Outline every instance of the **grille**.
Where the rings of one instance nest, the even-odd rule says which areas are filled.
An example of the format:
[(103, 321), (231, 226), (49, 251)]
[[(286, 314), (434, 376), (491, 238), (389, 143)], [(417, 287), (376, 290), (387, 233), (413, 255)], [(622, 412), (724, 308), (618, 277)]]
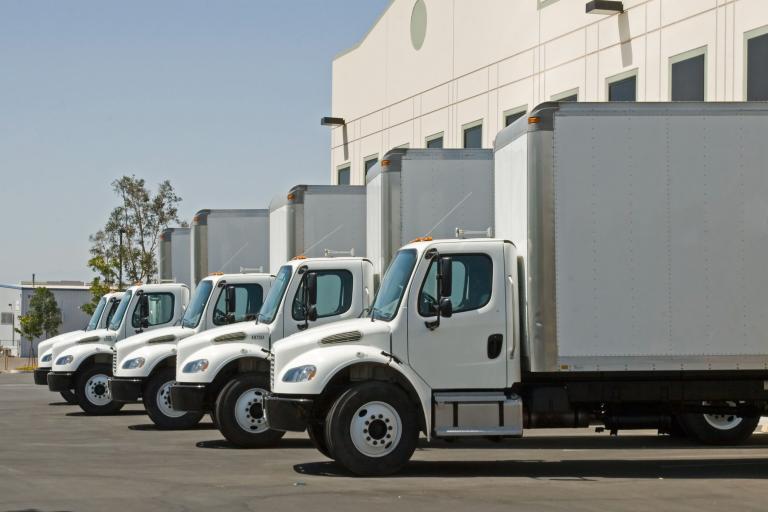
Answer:
[(270, 390), (274, 389), (275, 367), (274, 355), (270, 355)]
[(117, 360), (118, 358), (116, 349), (113, 346), (111, 349), (113, 353), (112, 360), (112, 365), (113, 375), (114, 375), (117, 369)]

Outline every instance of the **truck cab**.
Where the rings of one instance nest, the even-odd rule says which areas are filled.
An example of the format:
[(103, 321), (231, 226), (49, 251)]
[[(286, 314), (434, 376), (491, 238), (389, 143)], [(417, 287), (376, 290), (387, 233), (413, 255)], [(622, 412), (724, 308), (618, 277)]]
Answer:
[[(119, 304), (123, 294), (122, 292), (106, 293), (99, 301), (85, 329), (66, 333), (50, 338), (39, 343), (37, 351), (40, 355), (38, 368), (34, 372), (34, 382), (38, 385), (47, 385), (47, 375), (51, 370), (53, 363), (54, 352), (59, 353), (75, 344), (77, 340), (81, 338), (84, 333), (107, 327)], [(75, 394), (70, 390), (61, 391), (62, 397), (70, 404), (76, 404)]]
[[(414, 451), (419, 432), (444, 436), (519, 436), (522, 432), (522, 402), (513, 391), (520, 378), (520, 352), (517, 348), (517, 255), (513, 243), (488, 239), (434, 241), (427, 239), (408, 244), (398, 251), (386, 272), (369, 317), (340, 322), (283, 339), (273, 347), (272, 395), (267, 398), (267, 416), (275, 430), (307, 430), (319, 450), (358, 474), (388, 474), (400, 468)], [(455, 416), (475, 418), (473, 423), (453, 422)]]
[(177, 345), (181, 340), (210, 329), (246, 321), (254, 321), (271, 286), (274, 277), (268, 274), (229, 274), (217, 273), (209, 276), (199, 282), (179, 324), (131, 336), (116, 343), (114, 347), (113, 377), (108, 381), (112, 400), (122, 403), (142, 402), (150, 418), (159, 428), (187, 428), (197, 424), (202, 417), (202, 413), (176, 411), (170, 407), (170, 387), (175, 380), (176, 357)]
[(277, 340), (298, 332), (318, 329), (331, 322), (358, 317), (371, 303), (373, 292), (373, 266), (368, 259), (349, 257), (329, 258), (296, 258), (283, 265), (278, 271), (274, 282), (264, 301), (256, 322), (248, 322), (216, 328), (185, 339), (178, 343), (176, 382), (171, 388), (171, 405), (178, 411), (212, 412), (218, 427), (228, 440), (239, 446), (249, 447), (264, 446), (277, 442), (284, 433), (270, 430), (263, 409), (263, 398), (269, 389), (269, 357), (272, 346)]
[(174, 284), (134, 285), (125, 291), (107, 327), (88, 332), (74, 340), (72, 346), (60, 350), (54, 346), (52, 371), (47, 376), (49, 390), (57, 392), (74, 389), (78, 405), (88, 414), (110, 414), (118, 411), (124, 404), (112, 401), (108, 386), (108, 379), (112, 374), (113, 349), (116, 342), (127, 337), (173, 325), (180, 320), (189, 300), (189, 290), (186, 285)]

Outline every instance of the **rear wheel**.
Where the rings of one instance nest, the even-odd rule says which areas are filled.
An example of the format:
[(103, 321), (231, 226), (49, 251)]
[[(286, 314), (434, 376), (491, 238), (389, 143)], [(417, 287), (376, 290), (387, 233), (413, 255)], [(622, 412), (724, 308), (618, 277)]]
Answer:
[(193, 427), (199, 423), (205, 413), (190, 411), (179, 411), (172, 408), (170, 401), (170, 390), (175, 380), (175, 368), (164, 368), (149, 379), (143, 393), (143, 403), (150, 418), (159, 429), (181, 429)]
[(105, 364), (96, 364), (79, 373), (76, 379), (75, 396), (78, 404), (85, 413), (91, 415), (107, 415), (116, 413), (123, 407), (123, 403), (114, 402), (111, 397), (108, 386), (108, 379), (112, 373), (111, 365)]
[[(739, 444), (747, 440), (755, 430), (760, 420), (760, 416), (737, 416), (733, 414), (685, 414), (679, 416), (680, 423), (692, 439), (700, 443), (710, 445), (728, 445)], [(736, 403), (728, 401), (727, 405), (735, 407)]]
[(382, 476), (392, 474), (398, 471), (407, 463), (414, 451), (418, 440), (418, 410), (403, 390), (395, 385), (379, 382), (367, 382), (356, 386), (346, 391), (339, 397), (330, 410), (325, 422), (325, 435), (330, 452), (338, 462), (355, 474), (363, 476)]
[(264, 405), (264, 398), (268, 392), (268, 380), (267, 376), (252, 373), (250, 374), (238, 374), (223, 388), (217, 399), (215, 407), (215, 414), (217, 426), (226, 439), (237, 446), (245, 448), (261, 448), (275, 445), (283, 436), (285, 432), (272, 430), (269, 428)]
[(61, 391), (60, 393), (63, 399), (69, 404), (73, 405), (77, 405), (77, 399), (74, 390), (67, 390), (65, 391)]

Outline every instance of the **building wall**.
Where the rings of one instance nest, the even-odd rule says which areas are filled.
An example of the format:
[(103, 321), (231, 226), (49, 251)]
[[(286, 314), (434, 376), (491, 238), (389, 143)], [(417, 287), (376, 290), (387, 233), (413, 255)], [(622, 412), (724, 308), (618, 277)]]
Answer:
[(426, 38), (418, 51), (411, 42), (411, 18), (416, 0), (394, 0), (360, 44), (337, 57), (333, 63), (332, 116), (345, 118), (347, 126), (332, 128), (331, 182), (336, 183), (339, 168), (351, 165), (351, 184), (364, 184), (364, 161), (399, 146), (424, 147), (427, 137), (442, 132), (445, 147), (462, 147), (463, 127), (482, 121), (482, 147), (492, 147), (494, 137), (503, 126), (505, 113), (526, 109), (575, 91), (580, 101), (607, 101), (609, 80), (636, 74), (637, 101), (670, 101), (670, 64), (680, 55), (696, 49), (705, 52), (705, 98), (709, 101), (739, 101), (745, 99), (746, 37), (768, 32), (768, 0), (624, 0), (624, 14), (602, 15), (585, 13), (585, 0), (423, 0), (427, 13)]
[[(53, 293), (58, 306), (62, 314), (62, 323), (59, 329), (59, 334), (82, 329), (86, 327), (90, 317), (80, 310), (81, 306), (90, 300), (90, 291), (86, 288), (60, 288), (48, 287)], [(23, 286), (21, 290), (21, 307), (22, 315), (27, 313), (29, 308), (29, 302), (33, 294), (34, 289), (30, 286)], [(23, 357), (27, 357), (29, 354), (30, 343), (25, 339), (19, 346), (19, 354)], [(33, 341), (33, 345), (35, 348), (35, 355), (37, 355), (36, 345), (45, 338), (39, 338)]]
[[(13, 285), (0, 285), (0, 347), (5, 348), (10, 348), (14, 355), (18, 354), (19, 340), (19, 336), (12, 331), (14, 326), (18, 327), (18, 317), (21, 311), (21, 291), (20, 287)], [(12, 323), (6, 323), (7, 313), (12, 313)]]

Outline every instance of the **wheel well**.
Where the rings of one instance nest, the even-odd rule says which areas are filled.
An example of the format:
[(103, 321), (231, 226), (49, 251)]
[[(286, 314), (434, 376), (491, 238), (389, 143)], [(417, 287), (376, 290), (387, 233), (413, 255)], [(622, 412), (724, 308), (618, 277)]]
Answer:
[(208, 389), (206, 400), (210, 405), (214, 405), (215, 401), (223, 387), (236, 375), (242, 373), (263, 373), (269, 376), (269, 362), (262, 358), (250, 357), (236, 359), (227, 364), (220, 370)]
[(319, 397), (315, 409), (318, 419), (324, 418), (331, 406), (342, 393), (352, 385), (358, 382), (373, 381), (387, 382), (398, 386), (406, 393), (418, 409), (420, 430), (426, 434), (425, 416), (418, 393), (404, 375), (387, 365), (376, 363), (361, 363), (348, 366), (337, 373), (329, 382)]
[(77, 370), (77, 371), (81, 371), (86, 369), (94, 365), (99, 364), (108, 364), (111, 368), (112, 360), (112, 353), (97, 353), (99, 354), (94, 354), (88, 357), (82, 361)]
[(176, 364), (176, 355), (171, 355), (158, 362), (152, 370), (149, 376), (150, 378), (156, 374), (166, 368), (175, 368)]

